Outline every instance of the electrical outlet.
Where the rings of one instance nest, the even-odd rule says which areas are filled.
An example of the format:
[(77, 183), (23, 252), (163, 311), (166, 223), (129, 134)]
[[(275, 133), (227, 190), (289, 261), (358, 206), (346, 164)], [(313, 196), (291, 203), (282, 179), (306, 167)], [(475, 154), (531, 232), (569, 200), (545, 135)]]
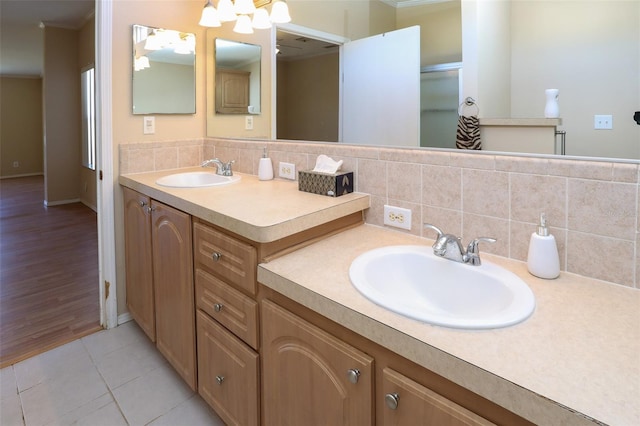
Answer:
[(296, 179), (295, 168), (295, 164), (291, 163), (283, 162), (279, 162), (278, 170), (279, 172), (279, 177), (294, 180)]
[(145, 116), (143, 119), (143, 134), (155, 134), (155, 117), (153, 116)]
[(612, 115), (595, 115), (594, 118), (594, 129), (603, 130), (609, 130), (613, 128), (612, 119)]
[(402, 208), (388, 205), (384, 205), (384, 224), (387, 225), (407, 230), (411, 230), (412, 216), (412, 211), (409, 209)]
[(253, 130), (254, 121), (254, 117), (252, 116), (246, 116), (245, 119), (245, 130)]

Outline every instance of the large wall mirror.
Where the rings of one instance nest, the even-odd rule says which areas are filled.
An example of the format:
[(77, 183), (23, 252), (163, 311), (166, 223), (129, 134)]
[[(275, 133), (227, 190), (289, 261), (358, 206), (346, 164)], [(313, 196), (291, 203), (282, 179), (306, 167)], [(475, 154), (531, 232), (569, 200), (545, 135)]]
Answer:
[[(421, 104), (421, 114), (449, 115), (446, 121), (454, 124), (457, 112), (456, 96), (449, 96), (446, 104), (440, 96), (439, 81), (446, 85), (447, 94), (457, 86), (450, 70), (440, 75), (432, 73), (442, 64), (461, 63), (462, 71), (457, 78), (461, 87), (457, 101), (471, 95), (477, 100), (480, 118), (540, 118), (544, 116), (545, 88), (559, 88), (561, 129), (566, 131), (566, 155), (640, 160), (640, 127), (633, 120), (634, 112), (640, 109), (640, 2), (619, 0), (596, 2), (587, 0), (542, 2), (537, 0), (518, 0), (490, 1), (476, 0), (433, 2), (400, 1), (290, 0), (288, 4), (295, 25), (354, 40), (414, 25), (420, 25), (420, 68), (427, 71), (422, 79), (430, 85), (433, 104)], [(613, 130), (594, 130), (594, 115), (613, 115)], [(421, 133), (431, 133), (426, 124), (421, 124)], [(441, 119), (428, 119), (427, 123), (443, 123)], [(279, 110), (275, 122), (282, 121)]]
[(260, 98), (261, 86), (261, 46), (219, 38), (215, 38), (215, 114), (260, 114), (261, 102)]
[(195, 114), (195, 47), (196, 43), (195, 34), (138, 25), (133, 25), (133, 81), (132, 88), (133, 114)]

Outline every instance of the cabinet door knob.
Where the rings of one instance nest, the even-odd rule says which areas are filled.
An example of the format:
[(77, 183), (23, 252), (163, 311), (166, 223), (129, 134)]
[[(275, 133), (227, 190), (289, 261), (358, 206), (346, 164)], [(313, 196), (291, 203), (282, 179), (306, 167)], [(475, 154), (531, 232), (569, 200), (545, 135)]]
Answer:
[(145, 207), (147, 205), (146, 201), (142, 200), (141, 201), (140, 199), (139, 204), (141, 207)]
[(358, 382), (360, 374), (361, 374), (359, 370), (357, 369), (349, 369), (347, 372), (347, 376), (349, 381), (353, 384), (355, 384)]
[(216, 377), (216, 381), (218, 385), (222, 385), (223, 381), (224, 383), (225, 378), (224, 376), (218, 375)]
[(147, 207), (148, 214), (149, 213), (151, 213), (157, 209), (154, 207)]
[(214, 252), (213, 254), (212, 252), (212, 260), (216, 262), (220, 260), (222, 256), (222, 254), (218, 252)]
[(389, 393), (385, 395), (385, 400), (387, 407), (395, 411), (398, 407), (399, 399), (399, 394), (397, 393)]
[(217, 304), (214, 304), (214, 308), (215, 312), (220, 312), (222, 310), (223, 306), (223, 305), (219, 303), (215, 303)]

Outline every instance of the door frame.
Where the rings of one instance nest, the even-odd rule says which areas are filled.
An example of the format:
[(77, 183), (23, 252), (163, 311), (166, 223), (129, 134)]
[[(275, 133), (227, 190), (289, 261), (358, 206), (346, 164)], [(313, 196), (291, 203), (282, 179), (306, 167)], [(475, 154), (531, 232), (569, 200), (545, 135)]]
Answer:
[(100, 323), (105, 328), (112, 328), (118, 326), (117, 303), (117, 286), (114, 201), (114, 192), (117, 183), (114, 179), (112, 124), (112, 42), (113, 20), (113, 0), (95, 0), (96, 14), (95, 46), (96, 58), (96, 126), (97, 130), (96, 147), (97, 197), (98, 221), (98, 248)]
[[(348, 38), (334, 34), (290, 23), (278, 24), (272, 28), (271, 37), (271, 51), (276, 52), (277, 35), (276, 37), (277, 30), (281, 30), (285, 32), (305, 37), (335, 44), (339, 46), (339, 75), (342, 76), (343, 72), (342, 63), (343, 45), (351, 40)], [(274, 57), (271, 63), (271, 112), (271, 139), (276, 139), (277, 135), (277, 61)], [(339, 80), (339, 99), (338, 142), (342, 142), (342, 104), (343, 100), (342, 91), (342, 77)]]

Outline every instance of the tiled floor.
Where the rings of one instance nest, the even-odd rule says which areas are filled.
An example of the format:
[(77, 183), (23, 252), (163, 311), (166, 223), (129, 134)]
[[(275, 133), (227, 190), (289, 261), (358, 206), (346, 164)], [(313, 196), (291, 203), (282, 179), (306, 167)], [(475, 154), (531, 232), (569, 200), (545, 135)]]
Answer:
[(134, 322), (130, 321), (113, 329), (101, 331), (21, 362), (0, 370), (0, 426), (25, 425), (30, 426), (49, 425), (148, 425), (216, 425), (224, 424), (197, 394), (192, 392)]

